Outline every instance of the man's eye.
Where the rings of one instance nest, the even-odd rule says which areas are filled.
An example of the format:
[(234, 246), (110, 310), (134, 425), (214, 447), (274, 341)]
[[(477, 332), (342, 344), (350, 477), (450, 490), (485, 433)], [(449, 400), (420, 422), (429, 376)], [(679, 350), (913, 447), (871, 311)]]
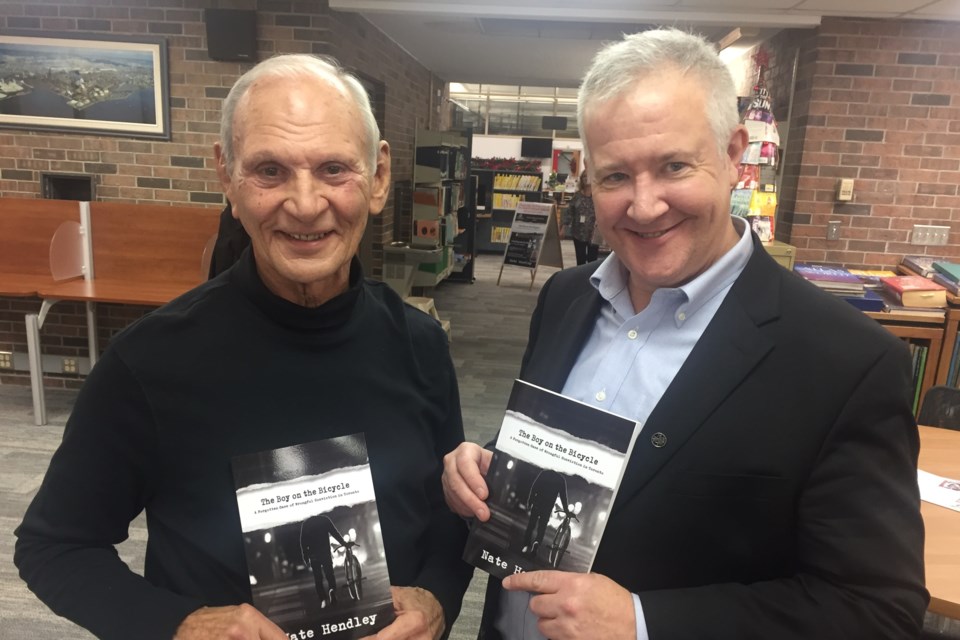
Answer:
[(272, 178), (276, 177), (280, 175), (280, 169), (276, 166), (269, 165), (260, 168), (259, 172), (262, 176)]
[(615, 184), (621, 182), (626, 179), (626, 175), (622, 173), (612, 173), (602, 178), (601, 182), (605, 184)]
[(324, 173), (328, 175), (335, 176), (340, 174), (344, 172), (344, 167), (340, 165), (334, 164), (326, 165), (323, 168)]
[(668, 171), (672, 173), (677, 173), (684, 170), (687, 166), (687, 164), (682, 162), (672, 162), (667, 165)]

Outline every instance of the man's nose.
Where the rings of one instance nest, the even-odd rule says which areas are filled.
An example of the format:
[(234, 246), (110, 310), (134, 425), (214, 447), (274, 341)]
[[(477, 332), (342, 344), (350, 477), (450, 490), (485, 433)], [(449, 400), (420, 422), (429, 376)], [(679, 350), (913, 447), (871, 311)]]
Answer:
[(628, 212), (629, 217), (638, 222), (645, 223), (652, 221), (665, 213), (669, 209), (662, 186), (654, 180), (641, 176), (635, 180), (631, 201)]
[(317, 215), (325, 209), (327, 204), (326, 191), (322, 182), (312, 176), (298, 175), (289, 181), (287, 196), (285, 200), (285, 210), (292, 215), (303, 218)]

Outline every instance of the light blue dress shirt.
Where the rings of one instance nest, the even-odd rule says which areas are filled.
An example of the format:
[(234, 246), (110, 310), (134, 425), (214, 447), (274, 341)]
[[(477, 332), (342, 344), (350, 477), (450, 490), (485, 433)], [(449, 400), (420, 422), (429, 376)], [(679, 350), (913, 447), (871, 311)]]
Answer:
[[(708, 325), (753, 252), (752, 236), (741, 218), (732, 218), (741, 237), (736, 245), (702, 274), (681, 287), (656, 290), (646, 308), (635, 314), (627, 286), (627, 271), (615, 254), (611, 254), (590, 278), (603, 299), (596, 323), (567, 378), (562, 391), (564, 395), (638, 421), (641, 428)], [(537, 618), (529, 612), (528, 604), (532, 594), (503, 591), (495, 626), (506, 640), (546, 640), (536, 627)], [(639, 597), (633, 593), (638, 640), (648, 640), (644, 615)]]

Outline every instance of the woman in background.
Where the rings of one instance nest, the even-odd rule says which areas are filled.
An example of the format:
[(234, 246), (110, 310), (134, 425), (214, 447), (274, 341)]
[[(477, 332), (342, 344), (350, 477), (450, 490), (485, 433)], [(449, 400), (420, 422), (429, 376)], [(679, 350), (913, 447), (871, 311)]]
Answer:
[(577, 192), (572, 198), (564, 210), (561, 221), (562, 225), (561, 236), (573, 238), (577, 264), (582, 265), (596, 260), (598, 256), (598, 245), (594, 241), (594, 235), (596, 224), (591, 186), (587, 178), (587, 172), (583, 171), (580, 176)]

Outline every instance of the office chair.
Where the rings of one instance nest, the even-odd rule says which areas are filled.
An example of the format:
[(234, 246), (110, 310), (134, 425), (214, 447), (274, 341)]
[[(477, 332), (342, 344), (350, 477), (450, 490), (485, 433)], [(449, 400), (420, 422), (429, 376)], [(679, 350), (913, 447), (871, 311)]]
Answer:
[(929, 389), (924, 397), (917, 420), (918, 424), (956, 430), (960, 430), (960, 389), (942, 385), (938, 385)]
[(960, 621), (951, 619), (928, 611), (925, 615), (923, 628), (919, 640), (956, 640), (960, 639)]

